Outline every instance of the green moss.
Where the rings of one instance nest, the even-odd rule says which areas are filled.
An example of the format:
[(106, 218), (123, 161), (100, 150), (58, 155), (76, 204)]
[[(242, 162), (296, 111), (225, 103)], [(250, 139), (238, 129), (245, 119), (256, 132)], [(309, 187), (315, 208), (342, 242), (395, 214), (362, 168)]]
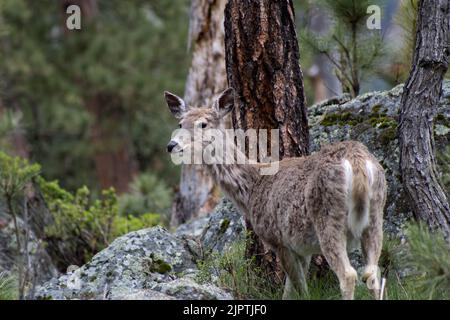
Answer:
[(385, 115), (379, 114), (372, 114), (369, 118), (369, 122), (373, 127), (377, 127), (382, 129), (392, 127), (397, 125), (397, 123), (395, 119), (391, 117)]
[(387, 116), (385, 112), (380, 112), (382, 105), (375, 105), (372, 109), (372, 113), (368, 115), (361, 115), (350, 112), (334, 113), (326, 114), (320, 124), (323, 126), (344, 125), (356, 126), (358, 124), (367, 122), (373, 127), (381, 128), (382, 129), (387, 128), (396, 127), (397, 123), (393, 117)]
[(226, 219), (223, 219), (220, 225), (220, 229), (219, 230), (220, 234), (221, 234), (225, 233), (228, 228), (230, 224), (230, 220)]
[(172, 270), (172, 266), (168, 263), (163, 260), (152, 253), (149, 259), (145, 260), (144, 261), (149, 272), (154, 273), (154, 272), (158, 273), (163, 274), (170, 272)]
[(383, 105), (377, 104), (379, 105), (376, 105), (372, 107), (372, 113), (374, 113), (378, 114), (382, 106)]
[(445, 117), (443, 114), (437, 114), (434, 120), (435, 125), (437, 124), (442, 125), (448, 127), (450, 127), (450, 118)]
[(353, 126), (357, 124), (362, 122), (364, 118), (362, 116), (356, 115), (350, 112), (345, 112), (341, 113), (338, 113), (326, 114), (320, 124), (323, 126), (344, 125), (349, 125)]
[(379, 141), (383, 144), (387, 144), (396, 139), (397, 135), (397, 132), (396, 127), (388, 127), (379, 134)]

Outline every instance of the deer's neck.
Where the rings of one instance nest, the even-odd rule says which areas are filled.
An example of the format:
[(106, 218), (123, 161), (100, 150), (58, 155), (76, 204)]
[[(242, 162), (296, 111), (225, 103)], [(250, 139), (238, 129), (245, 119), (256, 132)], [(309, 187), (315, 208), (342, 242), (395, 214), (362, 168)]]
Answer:
[[(249, 212), (248, 208), (251, 191), (258, 177), (258, 170), (253, 166), (249, 164), (238, 164), (211, 164), (207, 166), (210, 173), (228, 198), (245, 214)], [(236, 149), (237, 154), (241, 152)]]
[(248, 208), (250, 193), (255, 182), (257, 172), (251, 165), (242, 165), (234, 164), (230, 165), (222, 164), (214, 164), (208, 166), (209, 171), (227, 197), (238, 206), (238, 208), (246, 213), (248, 212)]

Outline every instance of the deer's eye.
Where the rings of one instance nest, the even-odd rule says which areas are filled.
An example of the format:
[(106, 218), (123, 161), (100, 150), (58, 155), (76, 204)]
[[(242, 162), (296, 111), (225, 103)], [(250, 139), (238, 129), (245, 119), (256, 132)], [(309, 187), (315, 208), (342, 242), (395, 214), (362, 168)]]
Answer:
[(203, 128), (203, 129), (207, 127), (207, 123), (201, 123), (201, 128)]
[(182, 128), (182, 124), (179, 124), (179, 128)]

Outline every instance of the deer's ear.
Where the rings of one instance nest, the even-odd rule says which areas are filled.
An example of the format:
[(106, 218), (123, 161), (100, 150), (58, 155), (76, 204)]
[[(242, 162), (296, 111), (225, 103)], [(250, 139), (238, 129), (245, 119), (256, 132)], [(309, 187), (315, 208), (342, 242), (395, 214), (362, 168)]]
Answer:
[(164, 93), (167, 104), (172, 114), (178, 119), (182, 117), (183, 113), (185, 113), (187, 110), (186, 104), (185, 104), (184, 100), (176, 95), (171, 93), (167, 91), (164, 92)]
[(215, 106), (216, 110), (221, 118), (230, 112), (231, 112), (234, 106), (234, 89), (230, 88), (220, 94), (220, 95), (216, 101)]

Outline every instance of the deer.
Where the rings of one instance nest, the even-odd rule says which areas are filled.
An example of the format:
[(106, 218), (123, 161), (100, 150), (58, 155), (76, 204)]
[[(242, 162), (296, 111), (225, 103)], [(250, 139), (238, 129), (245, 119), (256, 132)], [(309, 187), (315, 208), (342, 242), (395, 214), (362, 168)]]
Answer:
[[(357, 273), (350, 263), (348, 252), (357, 246), (361, 247), (365, 265), (362, 278), (375, 299), (380, 299), (380, 270), (378, 266), (383, 240), (383, 212), (386, 200), (386, 182), (383, 168), (377, 160), (362, 143), (355, 141), (345, 141), (323, 146), (319, 151), (308, 156), (285, 158), (280, 161), (278, 171), (272, 175), (261, 175), (258, 169), (259, 164), (203, 164), (224, 193), (250, 222), (256, 235), (275, 253), (286, 276), (282, 299), (291, 299), (308, 294), (306, 278), (312, 254), (322, 254), (338, 278), (342, 299), (353, 300), (357, 278)], [(213, 102), (213, 106), (193, 107), (187, 106), (183, 99), (165, 90), (165, 99), (171, 112), (179, 121), (180, 128), (187, 130), (194, 130), (195, 126), (225, 131), (225, 118), (232, 111), (235, 104), (235, 91), (231, 88), (221, 93)], [(182, 153), (187, 148), (192, 147), (192, 141), (175, 134), (167, 145), (167, 151), (172, 154)], [(206, 139), (199, 147), (204, 148), (211, 142)]]

